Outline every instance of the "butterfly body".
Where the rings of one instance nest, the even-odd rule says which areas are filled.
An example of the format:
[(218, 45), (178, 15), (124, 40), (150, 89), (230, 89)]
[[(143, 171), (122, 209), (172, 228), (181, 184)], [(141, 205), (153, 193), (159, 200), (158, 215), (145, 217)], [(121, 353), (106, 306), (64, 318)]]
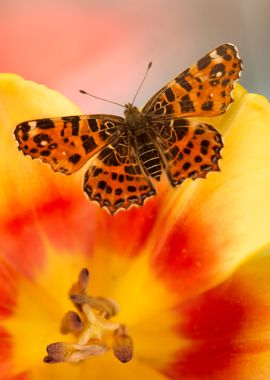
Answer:
[(42, 119), (24, 122), (17, 126), (14, 132), (19, 145), (19, 149), (33, 158), (38, 158), (50, 165), (54, 171), (70, 174), (78, 170), (91, 158), (90, 165), (84, 177), (84, 190), (88, 197), (113, 214), (121, 209), (127, 209), (133, 204), (142, 205), (147, 198), (156, 194), (152, 179), (159, 181), (164, 170), (170, 183), (174, 188), (188, 178), (192, 179), (203, 178), (211, 171), (219, 171), (218, 161), (221, 157), (220, 152), (223, 146), (221, 134), (212, 126), (193, 118), (201, 116), (216, 116), (225, 112), (232, 100), (231, 93), (235, 82), (239, 77), (242, 67), (242, 62), (234, 45), (224, 44), (208, 53), (188, 69), (181, 73), (155, 94), (141, 110), (129, 103), (125, 106), (124, 117), (112, 115), (84, 115)]

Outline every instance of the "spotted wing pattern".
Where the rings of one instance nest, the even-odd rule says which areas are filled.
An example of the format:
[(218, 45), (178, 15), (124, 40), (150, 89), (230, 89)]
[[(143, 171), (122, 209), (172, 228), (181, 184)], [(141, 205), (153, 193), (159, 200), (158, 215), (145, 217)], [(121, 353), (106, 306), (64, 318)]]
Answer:
[(187, 69), (166, 85), (149, 100), (143, 109), (143, 113), (148, 114), (155, 118), (166, 117), (215, 116), (224, 113), (232, 100), (231, 92), (235, 81), (239, 78), (242, 68), (242, 60), (238, 57), (238, 52), (235, 46), (231, 44), (223, 44), (202, 57), (198, 62)]
[(102, 149), (91, 165), (85, 175), (84, 184), (84, 190), (89, 198), (94, 201), (98, 202), (101, 207), (105, 207), (112, 215), (121, 208), (127, 209), (131, 206), (135, 204), (140, 206), (144, 204), (145, 199), (155, 194), (156, 192), (150, 180), (143, 170), (137, 158), (132, 145), (128, 142), (127, 138), (120, 137), (117, 141)]
[(47, 118), (24, 122), (18, 125), (14, 132), (19, 145), (19, 149), (22, 150), (25, 155), (29, 155), (33, 158), (37, 158), (49, 164), (54, 171), (70, 174), (78, 170), (95, 154), (112, 140), (116, 138), (119, 132), (119, 128), (124, 122), (123, 118), (111, 115), (84, 115), (80, 116), (71, 116), (55, 118)]
[(172, 186), (180, 185), (186, 178), (196, 179), (197, 178), (203, 178), (211, 171), (219, 171), (218, 161), (221, 157), (220, 152), (223, 146), (221, 135), (215, 128), (208, 124), (193, 120), (182, 118), (169, 120), (163, 124), (159, 122), (156, 126), (157, 134), (157, 141), (159, 145), (161, 154), (163, 157), (165, 169), (169, 180)]
[(25, 155), (40, 159), (50, 165), (54, 171), (70, 174), (80, 169), (89, 159), (93, 158), (85, 175), (84, 190), (89, 198), (108, 210), (112, 215), (122, 208), (127, 209), (134, 204), (143, 205), (145, 200), (156, 193), (150, 179), (159, 180), (164, 169), (172, 186), (180, 185), (186, 178), (204, 178), (209, 171), (219, 171), (218, 162), (223, 145), (220, 133), (210, 125), (190, 118), (196, 116), (216, 116), (225, 112), (232, 99), (231, 93), (235, 82), (239, 77), (242, 69), (242, 62), (234, 45), (224, 44), (211, 51), (188, 69), (183, 72), (157, 92), (147, 103), (141, 113), (131, 104), (125, 105), (125, 118), (112, 115), (89, 115), (48, 118), (24, 122), (17, 126), (14, 132), (20, 148)]

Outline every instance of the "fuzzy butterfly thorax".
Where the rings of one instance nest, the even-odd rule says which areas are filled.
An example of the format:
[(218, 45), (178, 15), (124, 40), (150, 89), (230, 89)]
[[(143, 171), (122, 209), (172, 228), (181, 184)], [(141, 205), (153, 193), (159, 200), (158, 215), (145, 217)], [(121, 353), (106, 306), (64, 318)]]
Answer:
[(139, 135), (144, 132), (146, 127), (150, 126), (150, 122), (149, 117), (145, 116), (138, 108), (134, 106), (130, 103), (128, 103), (125, 107), (124, 113), (125, 119), (125, 125), (127, 129), (128, 130), (134, 135)]
[(242, 62), (234, 45), (227, 43), (212, 50), (164, 86), (148, 101), (141, 111), (130, 103), (125, 106), (124, 117), (104, 114), (67, 116), (28, 121), (19, 124), (14, 131), (20, 149), (25, 154), (48, 163), (54, 171), (69, 175), (79, 170), (90, 159), (89, 166), (85, 174), (83, 188), (89, 199), (96, 202), (113, 214), (122, 209), (127, 209), (133, 205), (143, 205), (145, 200), (156, 194), (153, 180), (159, 181), (163, 172), (166, 173), (170, 185), (174, 187), (189, 179), (205, 178), (209, 172), (219, 172), (219, 162), (223, 146), (222, 137), (219, 131), (209, 124), (198, 118), (217, 116), (224, 113), (233, 100), (231, 95), (235, 81), (239, 78), (242, 68)]

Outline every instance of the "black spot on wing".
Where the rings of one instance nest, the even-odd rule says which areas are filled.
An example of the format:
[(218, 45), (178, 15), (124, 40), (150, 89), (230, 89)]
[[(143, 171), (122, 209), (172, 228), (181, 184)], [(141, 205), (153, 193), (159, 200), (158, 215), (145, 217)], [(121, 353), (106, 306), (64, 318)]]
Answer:
[(194, 112), (195, 110), (194, 105), (189, 96), (190, 95), (183, 95), (179, 103), (181, 110), (182, 113)]
[(175, 95), (171, 88), (169, 87), (168, 87), (165, 92), (165, 95), (167, 99), (169, 102), (173, 102), (175, 99)]
[(221, 74), (218, 76), (224, 76), (225, 74), (225, 65), (223, 63), (219, 63), (219, 64), (214, 65), (211, 70), (210, 73), (210, 77), (216, 77), (218, 73), (219, 74)]
[(179, 77), (181, 78), (176, 79), (176, 82), (183, 88), (187, 91), (190, 92), (192, 90), (192, 86), (190, 84), (184, 77)]
[(204, 103), (203, 103), (201, 107), (201, 109), (205, 111), (209, 111), (212, 110), (214, 103), (212, 101), (208, 101)]
[(176, 157), (179, 151), (179, 148), (176, 146), (175, 146), (169, 151), (170, 159), (172, 160)]
[(200, 59), (197, 63), (198, 70), (202, 70), (206, 68), (210, 63), (211, 62), (211, 58), (210, 58), (209, 54), (205, 56)]
[(224, 79), (221, 84), (223, 87), (226, 87), (227, 85), (230, 81), (230, 79), (226, 78), (228, 79)]
[(189, 125), (189, 121), (188, 120), (183, 118), (178, 118), (180, 119), (175, 119), (173, 122), (173, 126), (185, 126)]
[(43, 150), (45, 151), (41, 151), (40, 154), (43, 156), (48, 156), (52, 153), (51, 152), (50, 150)]
[(80, 160), (81, 159), (81, 155), (77, 154), (74, 154), (68, 158), (68, 161), (72, 162), (73, 164), (77, 164)]
[(219, 46), (216, 50), (217, 55), (224, 57), (227, 53), (227, 50), (226, 45), (223, 45)]
[(128, 186), (127, 189), (129, 192), (136, 192), (136, 190), (137, 190), (135, 186)]
[(83, 145), (84, 148), (87, 155), (89, 153), (97, 147), (97, 143), (96, 145), (94, 138), (91, 136), (87, 136), (87, 139), (84, 140), (82, 145)]
[(36, 146), (43, 147), (42, 143), (50, 143), (51, 141), (51, 137), (47, 134), (39, 133), (41, 134), (38, 134), (33, 137), (33, 141), (38, 145)]
[(182, 140), (188, 133), (188, 127), (176, 127), (175, 130), (178, 140)]
[(37, 119), (36, 124), (37, 122), (36, 127), (42, 129), (50, 129), (55, 127), (55, 125), (51, 119), (47, 118), (45, 119), (38, 120)]
[(102, 180), (100, 182), (99, 180), (97, 187), (102, 190), (104, 190), (106, 186), (106, 182)]
[(232, 58), (232, 56), (228, 54), (224, 56), (224, 58), (226, 61), (230, 61)]
[(115, 189), (115, 194), (117, 195), (121, 195), (123, 192), (124, 191), (120, 188), (116, 188), (118, 189)]
[(90, 128), (91, 131), (93, 132), (97, 132), (99, 130), (98, 125), (96, 119), (88, 119), (88, 124)]
[(24, 122), (22, 123), (16, 127), (15, 132), (16, 135), (20, 130), (24, 133), (25, 133), (29, 132), (30, 128), (30, 126), (28, 122)]
[(189, 169), (191, 165), (189, 162), (185, 162), (187, 163), (184, 163), (182, 167), (184, 169), (182, 170), (186, 170), (185, 171)]
[(65, 125), (71, 124), (72, 134), (74, 136), (78, 136), (79, 132), (79, 123), (80, 117), (78, 116), (72, 116), (70, 117), (63, 117), (62, 120), (63, 120)]
[(99, 136), (102, 141), (106, 141), (109, 137), (109, 134), (105, 132), (107, 131), (104, 130), (99, 132)]

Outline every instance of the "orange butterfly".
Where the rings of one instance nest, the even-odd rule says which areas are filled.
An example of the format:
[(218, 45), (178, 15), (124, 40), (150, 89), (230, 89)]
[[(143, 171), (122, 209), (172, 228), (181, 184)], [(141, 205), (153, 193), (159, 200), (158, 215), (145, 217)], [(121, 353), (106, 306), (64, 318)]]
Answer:
[(69, 175), (80, 169), (91, 158), (90, 165), (84, 177), (84, 190), (90, 199), (97, 202), (112, 214), (122, 208), (127, 209), (134, 204), (143, 205), (145, 199), (156, 194), (152, 179), (159, 181), (164, 170), (172, 186), (180, 185), (186, 178), (195, 179), (205, 177), (208, 171), (219, 171), (218, 163), (223, 145), (220, 133), (209, 124), (192, 119), (199, 116), (216, 116), (225, 112), (232, 99), (231, 94), (235, 81), (239, 78), (242, 67), (242, 62), (234, 45), (230, 44), (223, 44), (210, 52), (167, 84), (150, 99), (141, 111), (130, 103), (125, 106), (124, 118), (112, 115), (89, 115), (48, 118), (24, 122), (17, 126), (14, 133), (19, 145), (19, 149), (33, 158), (38, 158), (50, 165), (54, 171)]

